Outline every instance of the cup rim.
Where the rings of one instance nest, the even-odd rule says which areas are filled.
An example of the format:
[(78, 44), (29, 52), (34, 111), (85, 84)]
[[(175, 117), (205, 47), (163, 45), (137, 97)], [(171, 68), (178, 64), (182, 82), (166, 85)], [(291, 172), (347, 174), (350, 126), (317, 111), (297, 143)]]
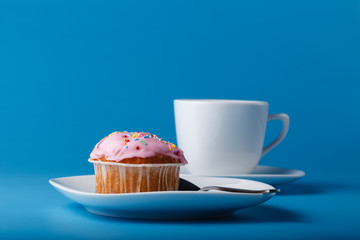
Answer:
[(244, 104), (261, 105), (268, 105), (268, 102), (264, 101), (250, 100), (240, 100), (222, 99), (174, 99), (174, 103), (179, 102), (189, 102), (203, 104), (210, 104), (208, 103), (217, 104)]

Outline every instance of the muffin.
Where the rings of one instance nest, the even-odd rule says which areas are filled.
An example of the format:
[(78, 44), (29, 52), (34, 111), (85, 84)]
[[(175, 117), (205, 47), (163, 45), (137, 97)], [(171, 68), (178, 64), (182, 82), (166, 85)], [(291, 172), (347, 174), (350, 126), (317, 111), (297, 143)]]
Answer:
[(94, 163), (95, 176), (96, 180), (95, 189), (95, 193), (127, 193), (140, 192), (163, 191), (173, 191), (178, 190), (179, 184), (179, 176), (180, 166), (188, 163), (184, 156), (183, 151), (171, 143), (165, 141), (153, 134), (142, 132), (124, 132), (115, 132), (104, 138), (100, 142), (96, 144), (90, 155), (89, 162)]

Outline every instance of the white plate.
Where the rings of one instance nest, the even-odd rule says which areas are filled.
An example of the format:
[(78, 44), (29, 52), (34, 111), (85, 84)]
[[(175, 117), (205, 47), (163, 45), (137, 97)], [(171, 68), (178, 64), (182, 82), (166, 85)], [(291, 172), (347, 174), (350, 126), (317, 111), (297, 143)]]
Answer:
[[(80, 204), (89, 212), (96, 214), (115, 217), (145, 219), (188, 219), (211, 218), (219, 217), (227, 215), (239, 209), (257, 205), (266, 201), (271, 198), (275, 194), (250, 194), (215, 191), (204, 192), (192, 191), (145, 192), (141, 193), (113, 194), (100, 194), (94, 193), (95, 185), (95, 175), (86, 175), (82, 176), (67, 177), (51, 179), (49, 182), (61, 193), (67, 197)], [(248, 180), (244, 180), (228, 178), (221, 178), (186, 176), (181, 175), (181, 178), (191, 182), (200, 187), (215, 185), (224, 185), (237, 188), (241, 188), (257, 190), (273, 189), (273, 187), (264, 183)]]
[(257, 166), (255, 170), (250, 174), (231, 174), (223, 175), (225, 174), (217, 175), (204, 175), (190, 174), (185, 166), (181, 168), (181, 173), (183, 174), (195, 176), (220, 177), (223, 178), (232, 178), (245, 179), (259, 181), (275, 186), (276, 186), (293, 182), (305, 176), (305, 172), (298, 170), (282, 168), (267, 166)]

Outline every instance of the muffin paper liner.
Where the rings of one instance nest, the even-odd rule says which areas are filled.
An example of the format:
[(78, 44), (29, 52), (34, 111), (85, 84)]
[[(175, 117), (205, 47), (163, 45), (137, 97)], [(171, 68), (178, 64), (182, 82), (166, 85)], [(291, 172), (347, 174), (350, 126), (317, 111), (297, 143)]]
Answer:
[(94, 161), (89, 158), (89, 162), (94, 163), (95, 176), (96, 180), (95, 189), (95, 193), (132, 193), (139, 192), (162, 191), (174, 191), (178, 190), (179, 184), (179, 175), (181, 163), (157, 164), (128, 164), (112, 162), (108, 162)]

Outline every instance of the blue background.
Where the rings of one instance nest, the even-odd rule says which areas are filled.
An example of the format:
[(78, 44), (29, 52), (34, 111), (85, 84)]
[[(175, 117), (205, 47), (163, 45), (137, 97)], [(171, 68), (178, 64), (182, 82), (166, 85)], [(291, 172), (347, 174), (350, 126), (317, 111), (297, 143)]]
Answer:
[[(65, 1), (37, 1), (1, 0), (0, 5), (0, 178), (0, 238), (44, 237), (104, 238), (154, 236), (160, 239), (173, 230), (179, 238), (197, 236), (238, 238), (274, 237), (280, 239), (293, 234), (297, 237), (357, 238), (360, 233), (355, 221), (360, 213), (356, 204), (360, 201), (358, 172), (360, 167), (358, 154), (360, 111), (360, 1), (160, 1)], [(108, 219), (89, 214), (53, 190), (46, 181), (50, 178), (75, 175), (92, 174), (93, 170), (87, 159), (93, 147), (102, 137), (116, 130), (143, 131), (152, 132), (172, 142), (176, 142), (172, 100), (180, 98), (200, 98), (262, 100), (270, 102), (270, 113), (289, 113), (291, 120), (289, 133), (284, 141), (261, 160), (260, 164), (305, 170), (307, 176), (300, 181), (283, 187), (284, 192), (264, 205), (244, 210), (227, 219), (215, 221), (185, 222), (151, 222)], [(271, 122), (268, 126), (266, 142), (271, 141), (280, 131), (281, 123)]]

